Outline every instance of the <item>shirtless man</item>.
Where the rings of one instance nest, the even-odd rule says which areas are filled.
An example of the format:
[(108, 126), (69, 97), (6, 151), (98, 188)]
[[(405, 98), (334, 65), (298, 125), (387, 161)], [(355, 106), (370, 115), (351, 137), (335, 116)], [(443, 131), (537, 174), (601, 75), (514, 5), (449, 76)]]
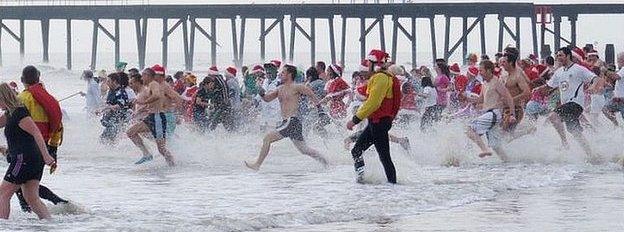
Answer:
[(506, 47), (503, 56), (499, 61), (502, 68), (506, 71), (506, 75), (502, 75), (500, 79), (511, 95), (513, 99), (515, 108), (514, 112), (516, 117), (515, 123), (510, 122), (509, 117), (511, 116), (511, 112), (510, 108), (504, 108), (502, 122), (503, 130), (508, 133), (513, 137), (515, 128), (523, 118), (524, 112), (524, 107), (526, 103), (530, 98), (531, 94), (531, 90), (528, 83), (528, 79), (522, 69), (516, 67), (519, 51), (513, 47)]
[(159, 65), (156, 65), (151, 68), (148, 68), (143, 71), (142, 76), (144, 82), (147, 86), (145, 98), (136, 100), (136, 105), (146, 105), (147, 110), (149, 113), (144, 119), (135, 123), (128, 129), (127, 134), (134, 144), (141, 150), (143, 157), (134, 164), (140, 164), (152, 160), (153, 157), (143, 142), (140, 135), (144, 133), (151, 132), (155, 140), (159, 152), (165, 159), (170, 167), (175, 165), (172, 155), (166, 147), (166, 128), (167, 124), (165, 114), (167, 99), (160, 84), (154, 80), (157, 78), (164, 79), (165, 69)]
[(298, 112), (298, 104), (302, 95), (308, 96), (315, 105), (319, 105), (319, 100), (312, 90), (302, 84), (294, 84), (294, 78), (297, 72), (296, 67), (289, 65), (285, 65), (281, 72), (280, 76), (282, 84), (275, 90), (265, 94), (264, 89), (260, 88), (259, 94), (264, 101), (269, 102), (277, 98), (280, 104), (281, 115), (283, 119), (282, 124), (274, 130), (265, 135), (259, 156), (255, 163), (251, 164), (245, 160), (245, 164), (249, 169), (258, 170), (269, 152), (271, 144), (284, 138), (289, 137), (296, 147), (300, 152), (317, 160), (327, 167), (328, 161), (317, 151), (307, 146), (302, 135), (302, 125), (300, 120), (297, 116)]
[(147, 98), (148, 91), (146, 91), (146, 86), (143, 81), (140, 73), (136, 75), (132, 75), (129, 82), (129, 85), (137, 95), (137, 97), (135, 100), (134, 108), (131, 117), (131, 122), (135, 122), (143, 120), (149, 113), (147, 109), (148, 109), (146, 104), (136, 104), (137, 100), (143, 101)]
[[(481, 93), (478, 98), (469, 98), (478, 104), (482, 103), (483, 107), (482, 109), (485, 113), (473, 120), (470, 124), (466, 133), (469, 138), (477, 144), (481, 151), (479, 157), (483, 158), (492, 155), (481, 138), (485, 134), (488, 139), (488, 144), (505, 163), (508, 159), (507, 155), (500, 145), (500, 125), (502, 117), (502, 112), (505, 107), (512, 109), (514, 108), (514, 101), (509, 91), (501, 81), (493, 75), (495, 66), (492, 62), (487, 60), (480, 63), (479, 71), (485, 82), (484, 82)], [(515, 123), (516, 119), (515, 111), (510, 111), (509, 123)]]
[(166, 121), (166, 136), (170, 137), (174, 135), (174, 133), (177, 123), (176, 111), (178, 107), (184, 103), (184, 99), (175, 90), (171, 85), (167, 83), (165, 79), (165, 75), (155, 75), (153, 80), (160, 85), (160, 89), (165, 98), (164, 102), (163, 111), (165, 115)]

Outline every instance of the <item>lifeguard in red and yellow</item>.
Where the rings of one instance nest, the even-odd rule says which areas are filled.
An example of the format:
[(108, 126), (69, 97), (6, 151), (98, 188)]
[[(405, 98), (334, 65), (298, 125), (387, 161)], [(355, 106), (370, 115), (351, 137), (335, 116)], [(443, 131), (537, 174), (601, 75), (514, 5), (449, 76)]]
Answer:
[(392, 123), (398, 112), (401, 104), (401, 99), (400, 80), (393, 75), (386, 71), (386, 63), (389, 55), (386, 52), (379, 50), (372, 50), (366, 59), (372, 64), (368, 67), (372, 73), (367, 85), (367, 93), (368, 97), (351, 120), (347, 124), (347, 129), (352, 130), (354, 126), (363, 120), (368, 118), (368, 124), (362, 133), (358, 138), (354, 147), (351, 151), (354, 160), (354, 164), (358, 182), (363, 182), (364, 165), (363, 152), (368, 149), (371, 145), (375, 145), (386, 174), (388, 182), (392, 183), (396, 183), (396, 173), (395, 168), (390, 156), (388, 131), (391, 129)]
[(28, 110), (31, 117), (40, 131), (47, 144), (50, 155), (57, 160), (56, 150), (61, 144), (63, 135), (62, 114), (59, 102), (51, 95), (47, 92), (43, 85), (39, 80), (40, 72), (33, 66), (27, 66), (24, 70), (20, 81), (25, 85), (25, 90), (18, 94), (18, 97)]

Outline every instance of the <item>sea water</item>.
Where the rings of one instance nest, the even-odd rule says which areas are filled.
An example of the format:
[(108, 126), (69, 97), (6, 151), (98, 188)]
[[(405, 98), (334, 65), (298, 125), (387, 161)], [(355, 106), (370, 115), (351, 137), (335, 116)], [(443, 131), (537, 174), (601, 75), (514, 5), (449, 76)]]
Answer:
[[(406, 153), (396, 144), (391, 144), (392, 157), (397, 169), (398, 185), (386, 184), (384, 172), (372, 147), (365, 155), (367, 184), (355, 184), (351, 155), (343, 148), (342, 139), (350, 133), (341, 127), (330, 125), (333, 134), (325, 140), (313, 133), (306, 133), (307, 143), (329, 158), (331, 165), (327, 169), (314, 160), (298, 153), (290, 141), (284, 140), (274, 144), (268, 157), (258, 173), (244, 167), (243, 160), (254, 160), (258, 155), (264, 132), (257, 127), (247, 126), (242, 133), (228, 133), (222, 128), (202, 135), (183, 125), (179, 126), (169, 146), (178, 164), (175, 168), (168, 167), (151, 142), (145, 141), (156, 158), (151, 162), (138, 166), (133, 164), (140, 156), (140, 152), (123, 134), (117, 146), (108, 146), (98, 143), (102, 128), (98, 118), (84, 112), (85, 100), (79, 96), (60, 102), (67, 115), (64, 120), (65, 139), (59, 150), (59, 169), (52, 175), (45, 173), (42, 182), (56, 193), (76, 204), (72, 209), (48, 204), (54, 216), (51, 221), (38, 221), (35, 215), (21, 212), (16, 197), (12, 200), (10, 221), (0, 221), (0, 230), (7, 231), (247, 231), (252, 230), (305, 231), (414, 231), (418, 230), (513, 231), (623, 230), (621, 221), (624, 183), (621, 167), (611, 162), (599, 165), (586, 165), (581, 148), (574, 142), (569, 150), (563, 150), (552, 126), (539, 121), (537, 132), (505, 146), (512, 162), (503, 165), (496, 156), (485, 159), (476, 158), (477, 149), (463, 134), (466, 123), (459, 121), (439, 126), (435, 133), (423, 134), (417, 129), (419, 125), (395, 126), (390, 133), (410, 138), (412, 151)], [(86, 89), (86, 83), (79, 79), (80, 72), (40, 64), (44, 85), (58, 99)], [(585, 133), (595, 150), (608, 162), (624, 151), (623, 130), (607, 127)], [(2, 68), (1, 81), (19, 81), (20, 66)], [(449, 157), (459, 160), (459, 167), (446, 167)], [(6, 170), (7, 164), (0, 161), (0, 169)]]

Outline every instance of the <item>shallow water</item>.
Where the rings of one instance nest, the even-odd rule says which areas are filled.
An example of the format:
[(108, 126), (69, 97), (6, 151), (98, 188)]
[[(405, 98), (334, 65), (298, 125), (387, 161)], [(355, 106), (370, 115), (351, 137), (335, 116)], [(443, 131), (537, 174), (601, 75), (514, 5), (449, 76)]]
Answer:
[[(461, 123), (440, 127), (436, 134), (423, 135), (411, 126), (393, 129), (393, 133), (411, 138), (412, 151), (408, 154), (395, 145), (390, 145), (398, 174), (399, 185), (385, 184), (385, 177), (373, 149), (366, 154), (368, 185), (355, 184), (350, 154), (342, 148), (342, 139), (348, 133), (340, 128), (331, 139), (324, 140), (313, 134), (307, 135), (308, 143), (326, 155), (332, 164), (327, 170), (315, 161), (297, 153), (293, 145), (286, 140), (276, 143), (260, 171), (252, 172), (244, 167), (243, 161), (256, 159), (263, 133), (253, 128), (239, 134), (228, 134), (221, 129), (205, 135), (197, 134), (182, 126), (177, 130), (177, 138), (169, 145), (179, 164), (176, 168), (168, 168), (161, 156), (142, 166), (133, 165), (141, 153), (123, 136), (118, 145), (110, 147), (99, 144), (98, 137), (101, 130), (98, 120), (81, 111), (85, 101), (78, 96), (61, 103), (70, 118), (65, 121), (65, 141), (59, 152), (59, 170), (52, 176), (46, 174), (42, 183), (60, 195), (80, 204), (86, 212), (67, 215), (55, 214), (52, 221), (37, 221), (34, 215), (21, 213), (17, 201), (13, 198), (11, 220), (0, 222), (0, 230), (83, 231), (234, 231), (261, 230), (306, 231), (351, 231), (476, 230), (531, 231), (543, 227), (550, 231), (571, 230), (618, 230), (623, 225), (612, 215), (624, 215), (620, 208), (623, 188), (622, 169), (614, 164), (586, 165), (582, 153), (575, 143), (569, 151), (561, 150), (554, 131), (549, 125), (541, 126), (535, 135), (518, 140), (506, 146), (513, 161), (504, 165), (495, 157), (482, 160), (475, 158), (476, 150), (463, 135)], [(45, 84), (58, 99), (83, 89), (85, 83), (77, 80), (78, 73), (52, 69), (43, 73)], [(592, 143), (608, 161), (623, 150), (621, 128), (603, 133), (588, 133)], [(461, 160), (461, 167), (448, 168), (442, 165), (451, 156)], [(15, 70), (5, 69), (2, 77), (15, 76)], [(592, 215), (595, 211), (603, 212), (606, 217)], [(0, 163), (0, 169), (5, 170), (8, 164)], [(147, 142), (154, 153), (156, 147)]]

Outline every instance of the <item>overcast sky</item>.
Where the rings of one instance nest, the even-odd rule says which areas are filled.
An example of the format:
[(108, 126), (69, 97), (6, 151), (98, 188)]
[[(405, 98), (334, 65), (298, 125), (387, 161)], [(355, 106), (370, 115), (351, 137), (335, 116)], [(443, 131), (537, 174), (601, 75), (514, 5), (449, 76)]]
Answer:
[[(615, 15), (580, 16), (577, 26), (578, 42), (581, 46), (587, 43), (595, 44), (602, 50), (607, 43), (616, 43), (616, 50), (624, 50), (624, 33), (620, 30), (624, 15)], [(51, 22), (50, 39), (50, 50), (53, 62), (64, 64), (65, 60), (64, 55), (66, 46), (65, 21), (55, 20)], [(89, 53), (91, 49), (92, 23), (88, 21), (73, 21), (73, 33), (72, 46), (74, 54)], [(136, 38), (133, 21), (121, 21), (121, 43), (122, 59), (136, 63)], [(150, 54), (148, 61), (156, 62), (160, 60), (162, 28), (161, 20), (150, 20), (149, 25), (147, 47)], [(221, 45), (217, 52), (221, 60), (230, 61), (232, 56), (231, 30), (229, 20), (220, 20), (217, 24), (217, 38)], [(429, 25), (427, 20), (420, 18), (417, 22), (419, 63), (429, 61), (431, 52)], [(26, 24), (26, 53), (41, 57), (41, 32), (39, 22), (29, 20)], [(317, 43), (317, 59), (329, 60), (329, 42), (327, 32), (327, 20), (318, 19), (316, 23)], [(359, 20), (348, 21), (347, 36), (347, 53), (353, 53), (347, 62), (358, 62), (359, 45), (357, 41), (359, 34)], [(259, 53), (259, 20), (247, 20), (246, 53)], [(497, 48), (498, 26), (495, 14), (486, 17), (486, 30), (487, 52), (493, 54)], [(531, 26), (529, 19), (522, 19), (521, 24), (521, 47), (524, 55), (532, 51)], [(270, 0), (238, 1), (215, 0), (207, 1), (196, 1), (182, 0), (175, 3), (231, 3), (243, 4), (254, 3), (301, 3), (302, 1), (285, 0), (281, 1)], [(169, 38), (170, 61), (183, 57), (174, 54), (182, 52), (182, 39), (181, 30), (177, 30)], [(7, 58), (18, 51), (18, 44), (3, 30), (2, 35), (2, 50), (5, 63), (9, 62)], [(280, 57), (278, 29), (268, 34), (267, 59)], [(113, 43), (100, 31), (98, 49), (99, 59), (112, 60), (112, 56), (106, 54), (113, 51)], [(438, 52), (440, 57), (444, 46), (444, 18), (440, 16), (435, 18), (437, 36)], [(398, 45), (400, 54), (398, 58), (409, 62), (409, 41), (400, 37)], [(478, 26), (469, 36), (469, 51), (480, 51)], [(461, 19), (455, 17), (452, 21), (451, 45), (460, 37)], [(196, 54), (209, 52), (209, 42), (197, 33)], [(309, 44), (305, 38), (298, 34), (296, 53), (304, 53), (309, 51)], [(367, 49), (379, 46), (379, 32), (375, 28), (367, 40)], [(386, 47), (390, 51), (392, 30), (391, 21), (387, 16), (385, 29)], [(340, 19), (335, 19), (337, 50), (340, 43)], [(533, 1), (537, 3), (581, 3), (589, 1), (575, 0), (564, 1)], [(4, 20), (5, 24), (15, 31), (19, 31), (18, 21)], [(563, 37), (569, 37), (569, 25), (564, 17), (562, 28)], [(246, 63), (260, 62), (258, 55), (254, 54), (246, 59)], [(305, 3), (331, 3), (331, 0), (306, 0)], [(600, 0), (591, 3), (624, 3), (624, 1)], [(149, 0), (150, 4), (172, 3), (172, 1), (158, 0)], [(289, 21), (286, 19), (287, 49), (289, 45)], [(302, 56), (301, 60), (296, 60), (297, 63), (309, 63), (309, 56)], [(112, 20), (103, 20), (102, 24), (112, 29)], [(198, 21), (208, 31), (209, 25), (208, 20)], [(309, 20), (302, 20), (298, 22), (307, 30)], [(513, 31), (515, 20), (508, 18), (507, 22)], [(505, 35), (505, 44), (512, 43), (511, 37)], [(460, 60), (461, 48), (452, 59)], [(449, 1), (452, 2), (491, 2), (493, 1), (473, 1)], [(148, 2), (139, 0), (127, 0), (131, 3)], [(168, 25), (173, 26), (176, 20), (170, 20)], [(86, 62), (81, 59), (74, 58), (75, 62)], [(409, 28), (408, 20), (402, 22)], [(505, 2), (528, 2), (511, 0)], [(418, 1), (422, 2), (441, 2), (439, 1)], [(553, 42), (549, 37), (547, 43)], [(350, 0), (340, 0), (344, 3)]]

